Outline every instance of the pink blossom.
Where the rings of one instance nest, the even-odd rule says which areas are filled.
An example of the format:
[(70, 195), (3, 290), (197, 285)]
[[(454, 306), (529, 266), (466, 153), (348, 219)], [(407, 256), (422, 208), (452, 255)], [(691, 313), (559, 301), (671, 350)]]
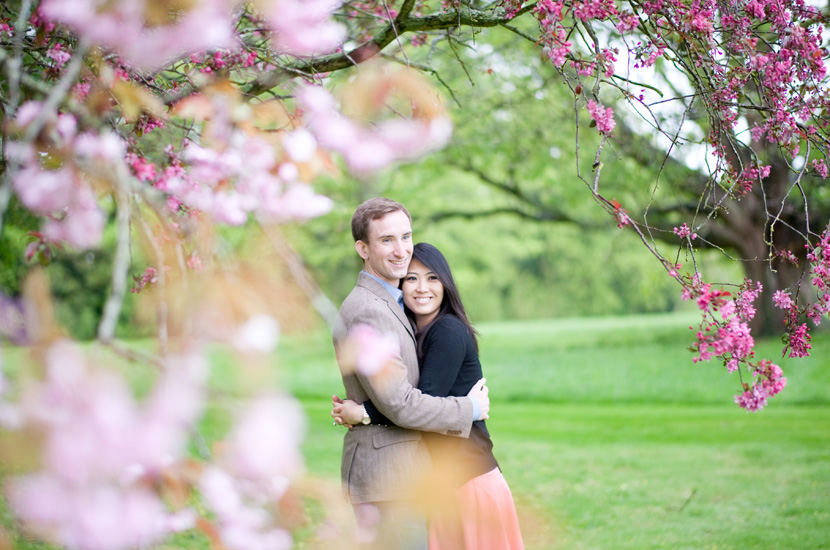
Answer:
[(300, 129), (282, 135), (282, 144), (290, 159), (299, 163), (307, 162), (312, 159), (317, 150), (317, 143), (312, 133), (305, 129)]
[(78, 189), (72, 204), (65, 212), (64, 216), (60, 219), (48, 219), (43, 228), (43, 233), (46, 238), (53, 241), (62, 241), (81, 249), (88, 249), (98, 246), (103, 235), (106, 218), (103, 212), (98, 206), (90, 190), (85, 187)]
[(73, 87), (72, 92), (72, 96), (75, 101), (79, 103), (85, 101), (88, 96), (90, 92), (91, 88), (90, 84), (85, 82), (79, 82)]
[(802, 323), (790, 334), (788, 343), (790, 350), (789, 357), (806, 357), (810, 355), (809, 351), (811, 348), (811, 337), (806, 323)]
[(339, 7), (339, 2), (332, 0), (268, 0), (261, 3), (260, 8), (267, 22), (275, 32), (273, 48), (281, 53), (303, 56), (327, 53), (337, 48), (345, 38), (345, 28), (332, 19), (333, 12)]
[(25, 128), (36, 119), (42, 109), (43, 105), (42, 102), (29, 100), (23, 103), (18, 109), (15, 118), (15, 123), (21, 128)]
[(614, 128), (616, 124), (613, 114), (613, 109), (610, 107), (606, 108), (592, 100), (588, 100), (587, 107), (591, 117), (595, 122), (597, 128), (600, 133), (609, 134)]
[(125, 155), (126, 149), (126, 145), (123, 139), (114, 132), (104, 132), (100, 134), (94, 134), (90, 132), (85, 132), (77, 137), (74, 141), (73, 145), (73, 149), (76, 156), (88, 160), (100, 160), (112, 163), (117, 161), (121, 161)]
[(200, 354), (171, 358), (164, 375), (143, 406), (137, 403), (124, 379), (111, 370), (100, 369), (90, 364), (81, 350), (69, 341), (60, 340), (45, 351), (46, 369), (43, 382), (29, 386), (21, 397), (21, 408), (27, 424), (37, 429), (42, 436), (43, 446), (39, 470), (32, 474), (13, 476), (9, 479), (9, 501), (11, 508), (29, 530), (58, 545), (87, 550), (118, 550), (155, 544), (185, 518), (170, 516), (159, 496), (140, 479), (141, 472), (151, 472), (185, 455), (187, 434), (203, 409), (202, 388), (207, 369)]
[(268, 353), (272, 351), (276, 348), (279, 338), (279, 325), (275, 319), (270, 315), (260, 314), (251, 317), (239, 326), (231, 338), (232, 345), (239, 350), (245, 352), (251, 352)]
[(749, 412), (757, 412), (767, 405), (767, 393), (761, 384), (754, 385), (748, 390), (739, 395), (736, 395), (734, 399), (735, 403)]
[(305, 430), (305, 418), (302, 409), (294, 399), (286, 396), (265, 395), (248, 402), (240, 414), (226, 441), (226, 453), (223, 457), (229, 471), (242, 478), (253, 480), (267, 480), (277, 476), (293, 476), (301, 472), (303, 462), (300, 446)]
[(828, 179), (828, 168), (826, 162), (818, 159), (814, 159), (811, 164), (818, 175), (819, 175), (824, 179)]
[(692, 233), (691, 229), (686, 225), (688, 224), (684, 223), (680, 228), (674, 227), (673, 232), (681, 239), (685, 239), (689, 238), (692, 240), (696, 239), (697, 235), (696, 233)]
[(105, 484), (85, 486), (76, 486), (64, 483), (47, 475), (33, 475), (11, 479), (9, 485), (9, 501), (14, 512), (22, 518), (28, 529), (61, 546), (83, 550), (125, 550), (154, 543), (167, 534), (164, 528), (166, 512), (160, 499), (148, 490), (140, 487), (120, 488)]
[(127, 165), (131, 167), (136, 177), (139, 181), (153, 181), (156, 177), (156, 166), (142, 157), (140, 157), (134, 153), (128, 153), (126, 156)]
[(153, 267), (147, 267), (141, 276), (134, 276), (133, 278), (136, 284), (131, 290), (132, 293), (140, 293), (147, 285), (154, 284), (158, 281), (157, 270)]
[(71, 53), (64, 49), (63, 48), (63, 44), (57, 43), (46, 52), (46, 56), (51, 59), (55, 61), (55, 65), (60, 69), (69, 61), (71, 57)]
[(619, 21), (616, 26), (617, 30), (621, 33), (625, 33), (633, 30), (639, 26), (640, 22), (640, 18), (636, 15), (630, 12), (624, 12), (619, 15)]
[(43, 214), (62, 211), (72, 203), (72, 196), (77, 186), (75, 172), (67, 167), (52, 171), (43, 170), (36, 166), (30, 164), (19, 171), (13, 182), (17, 195), (22, 203), (32, 211)]
[(310, 185), (298, 182), (286, 186), (280, 195), (269, 197), (262, 205), (258, 212), (258, 217), (266, 221), (284, 222), (292, 220), (303, 221), (315, 218), (324, 215), (332, 210), (334, 203), (330, 198), (315, 193)]
[(115, 50), (131, 65), (137, 68), (152, 70), (162, 66), (175, 58), (196, 51), (203, 51), (231, 46), (233, 33), (231, 12), (232, 0), (204, 0), (195, 3), (191, 9), (182, 10), (175, 23), (167, 25), (150, 25), (144, 20), (144, 3), (127, 0), (116, 0), (103, 6), (97, 0), (44, 0), (40, 6), (40, 12), (51, 21), (63, 23), (81, 35), (100, 45)]
[(256, 53), (254, 52), (249, 52), (247, 56), (243, 62), (243, 67), (251, 67), (255, 64), (257, 57)]
[(791, 297), (789, 292), (780, 290), (778, 290), (773, 294), (772, 301), (778, 308), (788, 310), (792, 308), (795, 304)]
[(345, 117), (337, 110), (334, 98), (322, 87), (305, 85), (300, 88), (297, 95), (298, 100), (305, 110), (309, 129), (320, 145), (341, 154), (355, 173), (371, 173), (384, 168), (397, 161), (415, 159), (430, 151), (444, 147), (452, 135), (451, 120), (442, 116), (427, 120), (393, 118), (378, 123), (372, 126), (359, 124)]
[(204, 267), (200, 256), (199, 256), (197, 251), (194, 251), (188, 259), (186, 263), (187, 267), (197, 272), (201, 271)]
[(351, 328), (348, 334), (348, 339), (356, 348), (355, 365), (357, 372), (365, 376), (372, 376), (379, 373), (391, 361), (400, 356), (400, 344), (397, 338), (392, 334), (382, 334), (373, 327), (366, 324), (357, 324)]

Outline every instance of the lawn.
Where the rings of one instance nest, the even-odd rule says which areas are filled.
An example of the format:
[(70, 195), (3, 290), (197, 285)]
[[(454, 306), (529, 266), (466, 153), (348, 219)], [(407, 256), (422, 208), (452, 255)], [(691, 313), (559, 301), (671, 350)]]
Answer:
[[(797, 360), (781, 359), (781, 340), (759, 342), (759, 353), (780, 363), (788, 378), (788, 387), (760, 413), (746, 413), (731, 402), (739, 387), (737, 375), (729, 375), (719, 363), (692, 364), (688, 346), (694, 333), (687, 328), (696, 317), (676, 315), (481, 324), (482, 361), (491, 391), (492, 406), (489, 424), (497, 456), (518, 503), (527, 549), (618, 550), (830, 549), (830, 339), (826, 333), (814, 336), (813, 357)], [(283, 351), (286, 381), (308, 410), (310, 433), (305, 447), (309, 471), (337, 483), (342, 432), (329, 421), (327, 396), (341, 387), (324, 333), (287, 344)]]
[[(678, 550), (830, 550), (830, 334), (816, 333), (811, 357), (799, 360), (781, 359), (781, 340), (759, 341), (759, 355), (778, 361), (788, 378), (787, 388), (759, 413), (746, 413), (731, 402), (740, 385), (736, 374), (729, 375), (719, 363), (692, 364), (689, 349), (695, 315), (663, 315), (480, 324), (482, 361), (491, 393), (490, 427), (497, 457), (515, 496), (528, 550), (643, 550), (663, 548)], [(305, 335), (284, 335), (273, 365), (273, 384), (288, 389), (299, 398), (309, 417), (304, 451), (309, 477), (329, 500), (339, 498), (339, 464), (343, 428), (331, 426), (330, 394), (343, 391), (328, 333), (324, 330)], [(225, 353), (213, 353), (213, 385), (222, 401), (233, 397), (244, 368)], [(224, 406), (212, 407), (200, 431), (209, 440), (221, 436), (229, 421)], [(297, 548), (328, 548), (333, 543), (317, 541), (315, 520), (298, 535)], [(208, 548), (206, 539), (183, 535), (166, 547)], [(130, 369), (132, 383), (142, 392), (152, 383), (145, 370)], [(22, 350), (3, 349), (4, 369), (13, 371)], [(27, 542), (27, 550), (42, 547)], [(319, 517), (312, 504), (311, 517)]]

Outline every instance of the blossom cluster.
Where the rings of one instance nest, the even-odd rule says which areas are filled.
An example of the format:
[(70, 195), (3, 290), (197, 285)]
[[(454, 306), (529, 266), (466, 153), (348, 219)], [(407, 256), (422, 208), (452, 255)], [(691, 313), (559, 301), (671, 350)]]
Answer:
[(684, 222), (680, 228), (676, 227), (673, 228), (673, 232), (682, 240), (689, 239), (693, 240), (697, 238), (697, 234), (692, 232), (685, 222)]
[(417, 119), (395, 118), (385, 120), (372, 125), (362, 124), (343, 115), (337, 107), (335, 98), (321, 86), (302, 86), (298, 92), (298, 99), (304, 110), (309, 129), (321, 146), (341, 154), (352, 171), (361, 174), (375, 172), (393, 163), (416, 158), (446, 145), (452, 134), (452, 124), (449, 118), (439, 112), (436, 116)]
[(587, 109), (599, 132), (605, 134), (610, 134), (616, 125), (611, 107), (604, 107), (592, 100), (588, 100), (587, 105)]
[(762, 291), (762, 284), (747, 280), (733, 297), (731, 293), (702, 282), (698, 273), (684, 280), (683, 299), (695, 301), (703, 317), (696, 334), (697, 341), (690, 347), (696, 354), (692, 362), (708, 361), (715, 357), (720, 358), (729, 373), (738, 372), (743, 377), (744, 372), (753, 378), (752, 384), (742, 382), (744, 392), (735, 397), (735, 403), (749, 411), (758, 411), (766, 405), (768, 399), (779, 393), (787, 382), (780, 367), (765, 359), (760, 361), (755, 360), (754, 342), (748, 322), (756, 315), (754, 303)]
[[(293, 538), (274, 513), (296, 477), (304, 471), (300, 447), (305, 429), (304, 412), (292, 397), (264, 392), (241, 406), (221, 448), (212, 461), (197, 467), (188, 456), (190, 433), (205, 410), (208, 363), (198, 348), (167, 357), (157, 384), (143, 402), (137, 400), (123, 378), (112, 370), (95, 365), (74, 343), (59, 339), (46, 347), (44, 379), (27, 383), (16, 397), (8, 380), (0, 376), (0, 429), (41, 435), (28, 441), (40, 455), (41, 467), (34, 472), (9, 476), (7, 488), (8, 503), (28, 531), (61, 546), (83, 550), (123, 550), (156, 544), (172, 533), (198, 528), (215, 535), (228, 550), (293, 547)], [(212, 517), (199, 519), (202, 510), (192, 507), (182, 491), (198, 491)]]
[(780, 367), (768, 360), (762, 360), (754, 372), (759, 379), (751, 385), (744, 383), (745, 391), (734, 398), (735, 403), (750, 412), (756, 412), (762, 409), (767, 404), (767, 400), (779, 393), (785, 387), (787, 379), (783, 377), (783, 373)]
[(65, 25), (90, 42), (115, 51), (133, 67), (150, 70), (154, 70), (185, 54), (216, 48), (230, 47), (233, 43), (232, 11), (234, 2), (230, 0), (203, 0), (192, 3), (191, 9), (183, 10), (174, 22), (170, 22), (166, 13), (159, 9), (157, 13), (143, 2), (119, 0), (103, 4), (90, 0), (44, 0), (39, 7), (40, 16), (49, 21)]
[(48, 115), (40, 102), (31, 101), (20, 107), (14, 122), (21, 133), (38, 122), (38, 117), (46, 117), (40, 141), (33, 143), (10, 142), (7, 149), (9, 158), (19, 164), (20, 168), (13, 175), (12, 183), (21, 202), (32, 211), (46, 217), (41, 233), (44, 241), (65, 242), (82, 249), (96, 247), (101, 240), (106, 217), (100, 206), (90, 180), (106, 166), (114, 173), (123, 162), (125, 147), (123, 140), (113, 132), (78, 132), (77, 121), (73, 115), (65, 114)]
[(203, 383), (207, 372), (205, 358), (199, 352), (189, 352), (167, 361), (165, 374), (143, 404), (137, 403), (122, 377), (111, 371), (92, 365), (79, 348), (68, 340), (58, 340), (48, 347), (45, 356), (45, 378), (24, 388), (17, 403), (6, 400), (5, 429), (42, 433), (40, 449), (41, 468), (32, 473), (14, 476), (9, 479), (8, 498), (11, 508), (30, 530), (59, 545), (87, 550), (119, 550), (151, 544), (176, 531), (194, 526), (195, 512), (188, 509), (170, 510), (152, 486), (163, 479), (164, 472), (185, 456), (189, 431), (200, 416), (204, 406)]
[[(712, 118), (726, 123), (713, 126), (707, 141), (715, 154), (723, 154), (725, 140), (720, 132), (736, 127), (743, 112), (740, 97), (750, 89), (761, 95), (755, 102), (765, 106), (760, 119), (752, 128), (753, 140), (762, 136), (796, 154), (802, 138), (812, 139), (830, 103), (830, 96), (821, 83), (825, 80), (827, 51), (822, 48), (822, 14), (805, 0), (754, 0), (750, 2), (739, 0), (717, 3), (713, 1), (649, 0), (637, 5), (638, 13), (632, 13), (613, 0), (597, 2), (564, 2), (557, 0), (544, 0), (534, 4), (533, 11), (539, 26), (539, 42), (544, 53), (564, 76), (580, 81), (582, 77), (595, 75), (599, 68), (607, 78), (614, 69), (613, 62), (619, 51), (632, 60), (635, 68), (652, 67), (660, 56), (673, 62), (674, 56), (682, 56), (687, 67), (709, 67), (710, 77), (697, 80), (695, 84), (708, 99), (703, 104)], [(746, 192), (768, 167), (758, 167), (736, 175), (725, 163), (716, 165), (716, 171), (731, 172), (731, 180), (739, 182), (738, 195)], [(586, 37), (584, 47), (575, 47), (573, 40), (585, 35), (581, 28), (592, 25), (611, 31), (604, 36), (610, 47), (600, 47), (594, 32), (588, 29), (592, 40)], [(610, 132), (609, 126), (599, 123), (607, 117), (597, 116), (596, 103), (587, 107), (600, 132)], [(813, 162), (817, 174), (826, 177), (827, 170), (824, 162)], [(724, 63), (724, 52), (739, 62)], [(777, 44), (771, 48), (760, 48), (760, 43)], [(575, 70), (575, 75), (567, 75), (567, 67)], [(598, 81), (594, 92), (603, 88)]]
[(327, 213), (332, 207), (331, 200), (314, 192), (310, 185), (299, 180), (299, 171), (295, 163), (309, 160), (316, 150), (316, 143), (302, 130), (286, 136), (286, 142), (304, 140), (308, 142), (307, 146), (281, 163), (274, 148), (270, 143), (242, 132), (234, 132), (227, 147), (221, 150), (190, 143), (183, 149), (182, 159), (189, 170), (179, 169), (182, 165), (174, 165), (155, 182), (156, 187), (169, 193), (176, 201), (210, 215), (219, 223), (239, 225), (247, 221), (249, 213), (256, 213), (260, 219), (271, 221), (305, 220)]
[(783, 353), (789, 353), (789, 357), (804, 357), (809, 355), (811, 347), (811, 337), (808, 323), (800, 320), (805, 318), (817, 326), (821, 323), (822, 317), (830, 314), (830, 226), (821, 235), (818, 242), (815, 246), (807, 245), (808, 249), (807, 260), (811, 265), (809, 275), (816, 296), (815, 300), (800, 306), (788, 290), (777, 290), (773, 297), (773, 303), (779, 308), (786, 312), (785, 320), (787, 331), (786, 343)]

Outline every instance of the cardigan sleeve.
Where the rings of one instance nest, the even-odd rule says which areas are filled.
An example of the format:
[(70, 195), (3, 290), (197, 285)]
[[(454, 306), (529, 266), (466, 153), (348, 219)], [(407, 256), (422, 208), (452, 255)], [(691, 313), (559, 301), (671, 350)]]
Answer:
[(424, 343), (424, 358), (422, 363), (418, 388), (423, 392), (430, 395), (441, 397), (449, 396), (451, 389), (455, 383), (465, 358), (467, 341), (466, 336), (466, 327), (455, 317), (448, 316), (441, 319), (429, 332)]

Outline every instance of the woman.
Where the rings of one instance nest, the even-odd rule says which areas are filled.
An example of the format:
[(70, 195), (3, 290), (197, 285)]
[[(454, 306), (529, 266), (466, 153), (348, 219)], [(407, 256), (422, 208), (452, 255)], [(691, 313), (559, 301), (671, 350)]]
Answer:
[[(440, 478), (436, 486), (452, 487), (452, 506), (432, 511), (429, 527), (429, 550), (511, 550), (524, 548), (512, 496), (492, 451), (492, 443), (484, 421), (475, 421), (468, 440), (424, 431), (424, 438)], [(415, 244), (412, 260), (401, 285), (407, 315), (416, 325), (416, 344), (421, 372), (418, 388), (425, 393), (436, 396), (464, 396), (482, 376), (475, 331), (468, 319), (446, 259), (437, 248), (426, 243)], [(334, 406), (332, 414), (340, 417), (345, 425), (356, 425), (362, 421), (364, 408), (374, 424), (393, 424), (368, 401), (362, 404), (347, 400)]]

